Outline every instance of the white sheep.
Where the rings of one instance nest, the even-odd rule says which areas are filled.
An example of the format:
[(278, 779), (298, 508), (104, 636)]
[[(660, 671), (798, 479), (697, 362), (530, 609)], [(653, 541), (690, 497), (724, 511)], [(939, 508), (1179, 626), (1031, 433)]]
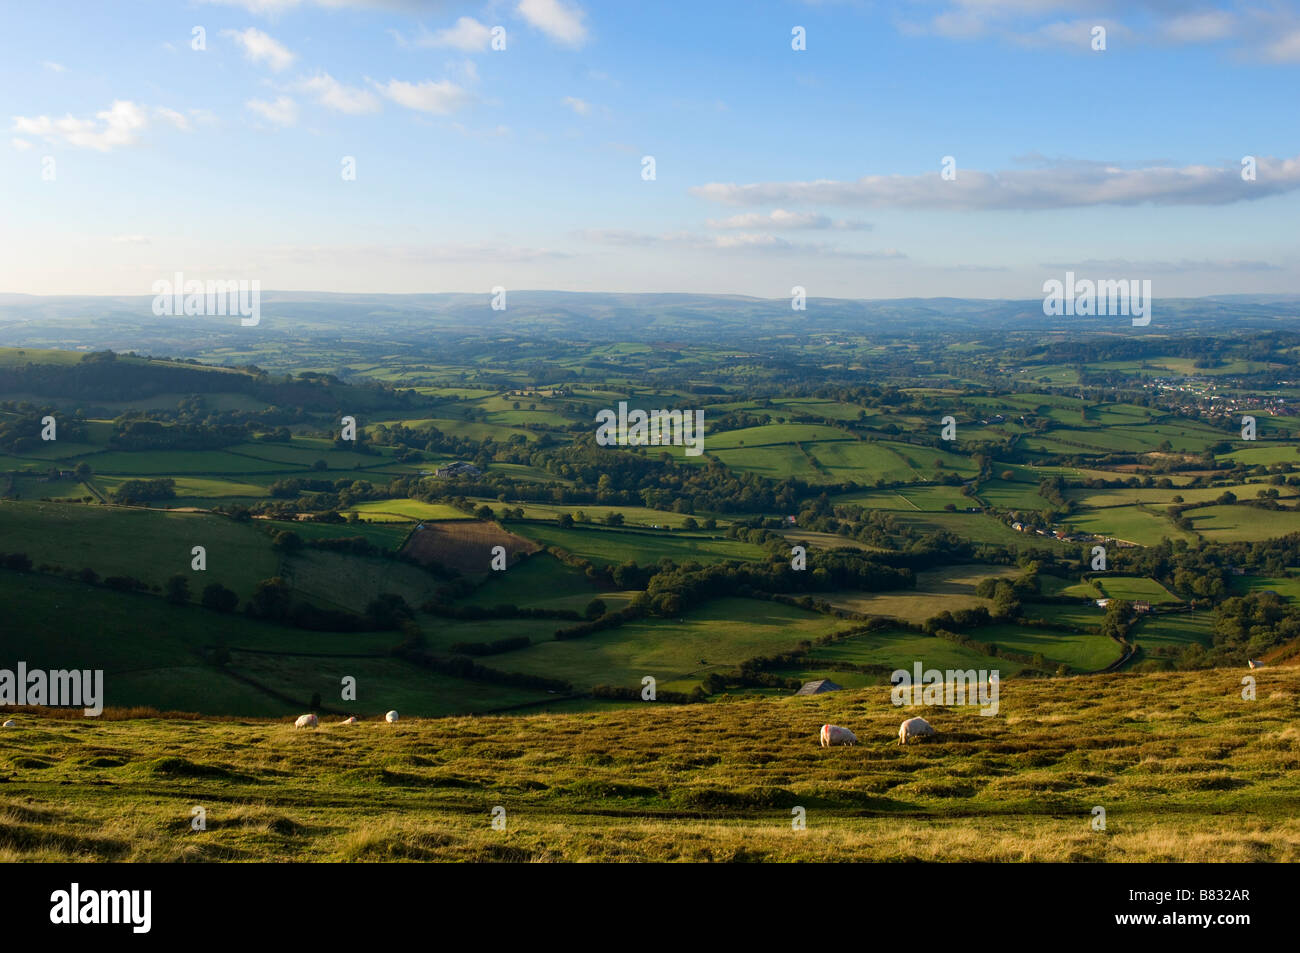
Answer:
[(12, 719), (9, 719), (4, 722), (2, 727), (16, 727), (17, 725), (16, 721)]
[(299, 716), (294, 723), (294, 728), (301, 728), (308, 727), (315, 728), (318, 724), (318, 716), (314, 713), (310, 713)]
[(1249, 667), (1252, 669), (1256, 669), (1260, 668), (1265, 667), (1265, 663), (1261, 660), (1253, 659), (1248, 661)]
[(936, 734), (935, 729), (921, 717), (913, 717), (902, 722), (899, 729), (899, 744), (906, 744), (909, 739), (915, 739), (923, 737), (930, 737)]
[(390, 710), (384, 715), (386, 722), (391, 723), (395, 723), (398, 719), (398, 713), (394, 710)]
[(820, 743), (823, 748), (833, 745), (853, 745), (857, 743), (857, 739), (854, 733), (848, 729), (830, 724), (822, 725), (820, 736)]
[(354, 724), (358, 722), (357, 716), (349, 716), (348, 718), (339, 723), (343, 725)]

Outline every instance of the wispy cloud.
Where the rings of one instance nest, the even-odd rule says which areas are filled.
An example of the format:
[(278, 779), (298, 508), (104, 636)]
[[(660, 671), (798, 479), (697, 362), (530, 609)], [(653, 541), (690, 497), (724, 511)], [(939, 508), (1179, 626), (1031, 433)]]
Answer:
[(663, 247), (676, 247), (697, 250), (767, 252), (785, 254), (805, 254), (827, 257), (861, 260), (890, 260), (906, 258), (906, 255), (896, 249), (872, 250), (855, 250), (825, 243), (795, 242), (769, 233), (753, 232), (741, 232), (721, 235), (699, 234), (687, 231), (659, 234), (640, 232), (627, 229), (611, 228), (607, 229), (586, 229), (575, 232), (575, 237), (585, 241), (616, 246)]
[(588, 38), (588, 32), (584, 22), (586, 13), (575, 4), (564, 3), (560, 0), (521, 0), (516, 11), (532, 26), (562, 45), (578, 48), (584, 45)]
[(241, 49), (248, 60), (259, 63), (264, 63), (275, 72), (282, 71), (294, 62), (297, 56), (269, 35), (255, 28), (250, 27), (242, 31), (223, 30), (221, 35), (232, 38)]
[(290, 126), (296, 123), (298, 116), (298, 106), (294, 100), (286, 96), (279, 96), (275, 101), (268, 101), (252, 99), (245, 102), (247, 108), (275, 125)]
[(584, 116), (588, 115), (591, 110), (591, 104), (579, 98), (568, 96), (562, 100), (563, 105), (567, 106), (573, 110), (576, 114)]
[(472, 101), (472, 94), (462, 87), (448, 80), (436, 82), (427, 80), (419, 83), (412, 83), (393, 79), (385, 84), (375, 83), (376, 88), (387, 98), (409, 109), (439, 115), (451, 114)]
[(450, 48), (466, 52), (476, 52), (486, 50), (490, 44), (491, 32), (489, 27), (472, 17), (461, 16), (453, 26), (432, 32), (424, 31), (412, 42), (414, 46), (433, 48)]
[(1222, 259), (1181, 259), (1176, 261), (1158, 260), (1113, 259), (1090, 259), (1081, 261), (1042, 263), (1043, 268), (1112, 275), (1125, 274), (1147, 275), (1158, 274), (1220, 272), (1258, 272), (1283, 270), (1280, 266), (1260, 260)]
[(1240, 165), (1156, 165), (1133, 168), (1117, 163), (1071, 160), (1043, 163), (1047, 167), (993, 172), (959, 169), (955, 180), (945, 182), (937, 172), (915, 175), (869, 175), (855, 181), (822, 180), (741, 184), (711, 183), (692, 188), (690, 193), (709, 201), (735, 206), (785, 204), (957, 210), (1010, 209), (1032, 210), (1111, 205), (1221, 205), (1291, 192), (1300, 188), (1300, 157), (1285, 159), (1258, 156), (1256, 181), (1243, 181)]
[(191, 127), (189, 119), (183, 114), (175, 110), (164, 107), (156, 107), (154, 111), (155, 116), (169, 123), (177, 129), (181, 131), (189, 131)]
[(372, 244), (343, 246), (331, 245), (283, 245), (265, 250), (268, 257), (293, 261), (316, 262), (322, 259), (348, 261), (354, 266), (357, 260), (421, 264), (431, 262), (481, 264), (486, 261), (497, 262), (522, 262), (566, 259), (576, 257), (571, 253), (553, 249), (522, 246), (493, 242), (465, 242), (427, 245)]
[(12, 132), (38, 137), (48, 142), (103, 151), (133, 145), (139, 140), (139, 134), (149, 126), (148, 109), (129, 100), (115, 100), (108, 109), (97, 112), (94, 118), (78, 118), (69, 114), (61, 119), (44, 115), (31, 117), (13, 116)]
[(742, 229), (769, 228), (789, 230), (796, 229), (853, 230), (869, 230), (873, 227), (869, 223), (853, 220), (835, 219), (816, 213), (793, 212), (782, 209), (776, 209), (769, 213), (758, 212), (742, 214), (719, 220), (708, 220), (706, 224), (711, 228), (720, 229)]
[(322, 72), (315, 76), (301, 79), (295, 86), (296, 90), (313, 96), (318, 103), (336, 111), (352, 115), (357, 115), (377, 112), (382, 109), (379, 99), (370, 91), (357, 87), (348, 86), (339, 82), (327, 73)]

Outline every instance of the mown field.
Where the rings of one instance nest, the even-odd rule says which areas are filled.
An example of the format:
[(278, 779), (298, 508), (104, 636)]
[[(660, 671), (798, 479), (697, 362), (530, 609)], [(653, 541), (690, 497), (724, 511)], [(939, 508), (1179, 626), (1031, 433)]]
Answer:
[[(1239, 670), (1003, 682), (998, 715), (985, 718), (973, 707), (923, 710), (940, 734), (928, 743), (896, 745), (898, 721), (922, 710), (895, 708), (885, 686), (824, 696), (677, 707), (646, 702), (634, 709), (526, 716), (379, 722), (296, 731), (287, 720), (62, 719), (19, 711), (17, 727), (0, 730), (0, 861), (707, 861), (878, 860), (1295, 862), (1300, 859), (1300, 727), (1300, 668), (1262, 670), (1257, 701), (1241, 699)], [(857, 747), (818, 748), (817, 729), (826, 721), (850, 727), (862, 741)], [(192, 807), (205, 807), (207, 830), (191, 830)], [(1096, 805), (1106, 809), (1105, 831), (1090, 827)], [(505, 810), (505, 830), (492, 828), (492, 810)], [(795, 808), (806, 813), (806, 830), (792, 828)]]

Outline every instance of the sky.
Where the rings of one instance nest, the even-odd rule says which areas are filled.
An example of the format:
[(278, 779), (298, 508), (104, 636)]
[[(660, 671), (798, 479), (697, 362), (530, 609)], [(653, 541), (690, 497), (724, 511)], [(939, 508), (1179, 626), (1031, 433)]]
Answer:
[(787, 298), (798, 285), (811, 297), (1039, 297), (1050, 278), (1151, 279), (1155, 297), (1253, 292), (1300, 293), (1300, 123), (1300, 3), (1072, 2), (1065, 0), (901, 0), (897, 2), (596, 2), (592, 0), (237, 0), (5, 3), (0, 53), (0, 293), (148, 295), (158, 279), (257, 280), (263, 289), (399, 293), (517, 289), (721, 293)]

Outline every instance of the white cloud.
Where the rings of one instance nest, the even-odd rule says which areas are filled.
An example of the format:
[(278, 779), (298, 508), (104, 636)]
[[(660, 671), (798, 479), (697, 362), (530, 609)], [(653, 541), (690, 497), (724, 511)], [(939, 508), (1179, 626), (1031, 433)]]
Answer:
[(119, 147), (133, 145), (138, 139), (138, 135), (148, 124), (147, 115), (143, 107), (126, 100), (115, 100), (109, 108), (96, 113), (94, 119), (74, 117), (70, 114), (60, 119), (43, 116), (13, 118), (12, 132), (39, 137), (51, 143), (62, 143), (76, 147), (107, 151)]
[(19, 138), (11, 138), (11, 144), (16, 151), (26, 151), (32, 148), (32, 143), (26, 140)]
[(354, 267), (357, 260), (383, 261), (421, 265), (431, 262), (442, 262), (478, 265), (486, 261), (494, 262), (509, 261), (521, 262), (566, 259), (575, 257), (573, 253), (552, 249), (510, 245), (491, 242), (466, 242), (429, 245), (281, 245), (267, 251), (269, 257), (315, 263), (325, 258), (350, 262)]
[(1300, 62), (1300, 29), (1296, 29), (1282, 35), (1277, 39), (1265, 45), (1263, 51), (1266, 58), (1275, 62)]
[(1211, 259), (1195, 260), (1183, 258), (1177, 261), (1116, 259), (1092, 259), (1073, 262), (1043, 263), (1041, 267), (1059, 270), (1072, 270), (1083, 273), (1115, 275), (1122, 274), (1146, 275), (1155, 274), (1222, 272), (1265, 272), (1281, 270), (1279, 266), (1260, 260), (1230, 259)]
[(577, 48), (582, 46), (588, 38), (588, 33), (584, 24), (585, 12), (577, 6), (556, 0), (521, 0), (517, 8), (518, 13), (531, 25), (563, 45)]
[(65, 67), (63, 65), (53, 61), (44, 61), (42, 65), (46, 68), (57, 73), (61, 73), (65, 71)]
[(777, 209), (769, 213), (746, 213), (719, 220), (708, 220), (707, 226), (717, 229), (751, 229), (764, 227), (782, 229), (870, 230), (872, 226), (868, 223), (854, 220), (834, 219), (821, 214), (792, 212), (782, 209)]
[(258, 100), (247, 100), (246, 107), (276, 125), (290, 126), (296, 122), (298, 115), (298, 107), (294, 100), (286, 96), (280, 96), (273, 102)]
[(186, 116), (179, 112), (165, 107), (156, 107), (154, 112), (157, 117), (172, 124), (175, 128), (181, 131), (189, 131), (191, 127), (189, 121)]
[(395, 12), (410, 12), (414, 9), (423, 8), (438, 8), (444, 5), (440, 0), (202, 0), (208, 3), (239, 7), (253, 14), (274, 17), (304, 5), (309, 5), (332, 9), (341, 9), (346, 8), (384, 10)]
[(1235, 18), (1228, 12), (1215, 10), (1183, 14), (1174, 17), (1163, 25), (1162, 32), (1165, 38), (1173, 42), (1182, 43), (1208, 42), (1227, 38), (1234, 33), (1236, 24)]
[(291, 65), (296, 58), (295, 54), (267, 34), (255, 28), (251, 27), (243, 31), (223, 30), (221, 35), (230, 37), (241, 47), (246, 58), (254, 62), (265, 62), (274, 72), (279, 72)]
[(450, 114), (471, 101), (471, 94), (462, 87), (448, 80), (438, 82), (426, 81), (417, 84), (398, 80), (391, 80), (386, 84), (374, 83), (383, 95), (402, 106), (418, 111), (442, 115)]
[(660, 234), (641, 233), (626, 229), (585, 229), (574, 233), (578, 238), (596, 243), (618, 246), (681, 248), (696, 250), (732, 252), (741, 251), (787, 254), (809, 254), (824, 257), (864, 260), (894, 260), (908, 257), (896, 249), (868, 251), (849, 249), (824, 243), (795, 242), (770, 234), (758, 232), (743, 232), (721, 235), (698, 234), (686, 231)]
[(449, 47), (465, 52), (473, 52), (485, 50), (489, 47), (491, 33), (490, 28), (472, 17), (461, 16), (453, 26), (423, 35), (416, 40), (416, 45), (430, 47)]
[(274, 16), (301, 5), (301, 0), (205, 0), (207, 2), (240, 7), (254, 14)]
[(111, 237), (111, 241), (116, 244), (150, 244), (151, 240), (148, 236), (136, 234), (124, 234)]
[(1257, 157), (1257, 181), (1242, 181), (1240, 164), (1173, 166), (1158, 163), (1132, 169), (1117, 163), (1070, 160), (1042, 163), (1040, 168), (1009, 170), (991, 173), (959, 168), (956, 181), (943, 181), (937, 171), (918, 175), (869, 175), (855, 181), (822, 180), (741, 184), (711, 183), (690, 189), (695, 196), (724, 205), (743, 206), (789, 204), (960, 210), (1006, 209), (1030, 210), (1112, 205), (1133, 206), (1148, 203), (1159, 206), (1220, 205), (1300, 190), (1300, 156), (1288, 159)]
[(337, 111), (352, 115), (356, 115), (378, 112), (382, 107), (377, 97), (370, 91), (340, 83), (325, 72), (316, 76), (300, 80), (296, 85), (297, 90), (313, 95), (320, 104)]
[(589, 114), (591, 110), (591, 105), (580, 98), (569, 96), (563, 99), (562, 103), (570, 108), (579, 115), (585, 116)]

